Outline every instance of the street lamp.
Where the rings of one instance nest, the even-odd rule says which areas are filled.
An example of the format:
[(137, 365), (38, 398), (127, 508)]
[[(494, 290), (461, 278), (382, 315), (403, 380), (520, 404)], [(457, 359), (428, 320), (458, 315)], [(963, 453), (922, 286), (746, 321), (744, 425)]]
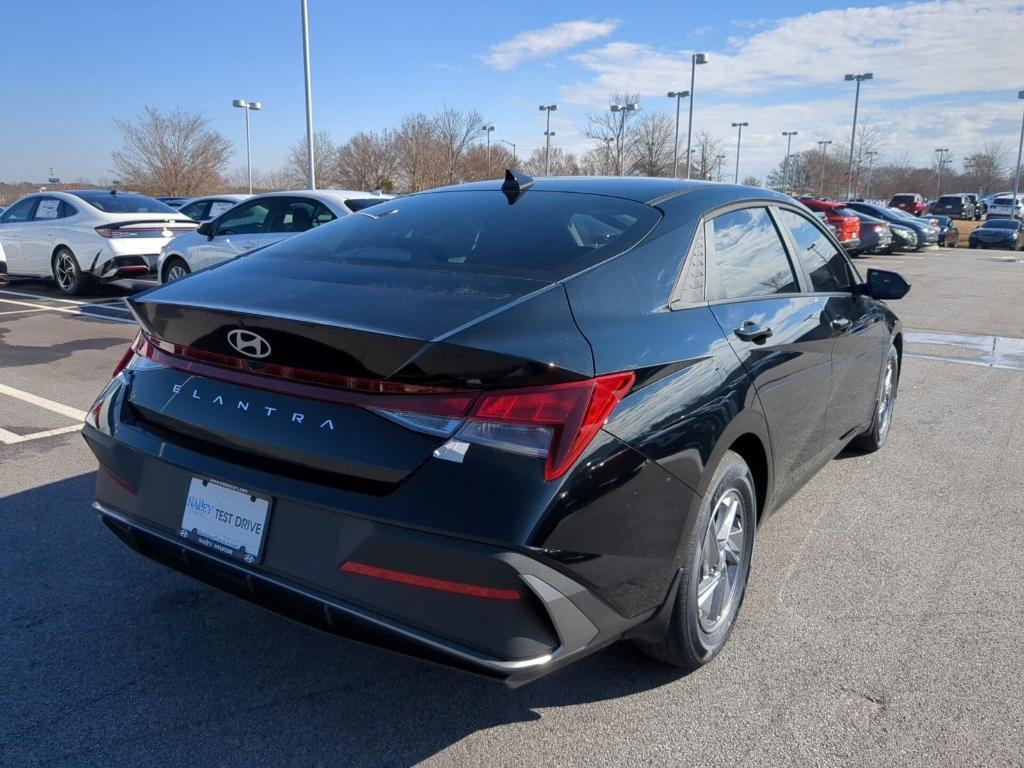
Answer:
[(550, 129), (550, 115), (552, 111), (557, 111), (558, 107), (556, 103), (551, 105), (540, 105), (538, 110), (546, 112), (547, 121), (545, 133), (546, 140), (545, 151), (545, 176), (550, 175), (550, 138), (555, 134)]
[(703, 53), (693, 53), (691, 57), (691, 76), (688, 124), (687, 145), (687, 155), (686, 178), (690, 178), (690, 152), (692, 137), (693, 107), (693, 96), (695, 88), (695, 69), (697, 65), (708, 64), (708, 59), (707, 54)]
[(617, 163), (619, 176), (623, 175), (624, 126), (627, 112), (639, 110), (639, 106), (636, 102), (626, 104), (614, 104), (609, 106), (612, 113), (619, 113), (620, 117), (620, 124), (617, 136)]
[(951, 151), (947, 148), (936, 148), (935, 152), (938, 156), (938, 174), (937, 181), (936, 200), (941, 194), (941, 184), (943, 168), (947, 160), (946, 154)]
[(788, 168), (791, 150), (791, 141), (793, 136), (798, 135), (798, 131), (785, 131), (781, 134), (787, 138), (787, 149), (784, 164), (783, 194), (785, 194), (787, 190), (788, 176)]
[(856, 89), (855, 102), (848, 169), (848, 182), (847, 199), (852, 198), (853, 178), (853, 163), (857, 118), (859, 103), (859, 94), (861, 82), (873, 79), (873, 72), (858, 74), (847, 74), (843, 77), (845, 81), (856, 81)]
[(247, 169), (248, 183), (248, 191), (251, 196), (252, 193), (252, 173), (251, 162), (249, 111), (261, 111), (261, 103), (257, 101), (249, 101), (241, 99), (235, 99), (232, 103), (235, 108), (245, 109), (246, 144)]
[(303, 41), (304, 69), (307, 143), (307, 158), (309, 182), (309, 189), (316, 190), (314, 155), (314, 146), (313, 123), (309, 43), (308, 13), (307, 0), (301, 0), (301, 21)]
[(724, 161), (726, 158), (726, 154), (717, 154), (716, 159), (718, 168), (717, 175), (717, 181), (720, 182), (722, 181), (722, 170), (724, 165)]
[(833, 143), (832, 140), (823, 140), (817, 142), (821, 152), (822, 157), (821, 162), (821, 172), (819, 190), (819, 198), (823, 197), (823, 192), (825, 169), (825, 164), (827, 153), (827, 147)]
[(864, 199), (869, 200), (870, 198), (870, 192), (873, 170), (874, 159), (879, 153), (875, 150), (870, 150), (864, 153), (868, 158), (868, 172), (865, 191), (864, 194)]
[(666, 95), (670, 98), (675, 98), (676, 102), (675, 135), (673, 158), (673, 177), (678, 177), (679, 126), (680, 116), (680, 103), (682, 98), (689, 96), (689, 91), (671, 91)]
[(512, 146), (513, 156), (512, 166), (515, 167), (517, 163), (516, 144), (508, 140), (501, 140), (502, 142)]
[(480, 130), (486, 133), (486, 175), (489, 177), (491, 170), (490, 134), (495, 130), (495, 125), (483, 125)]
[(735, 184), (739, 184), (739, 172), (740, 152), (740, 148), (742, 132), (743, 127), (749, 126), (749, 122), (734, 122), (730, 125), (738, 129), (735, 172), (734, 179)]
[[(1017, 218), (1017, 207), (1020, 176), (1022, 155), (1022, 149), (1024, 149), (1024, 118), (1022, 118), (1022, 123), (1021, 136), (1018, 149), (1018, 155), (1014, 179), (1013, 197), (1012, 201), (1013, 207), (1013, 217)], [(1018, 92), (1017, 99), (1024, 99), (1024, 90)]]

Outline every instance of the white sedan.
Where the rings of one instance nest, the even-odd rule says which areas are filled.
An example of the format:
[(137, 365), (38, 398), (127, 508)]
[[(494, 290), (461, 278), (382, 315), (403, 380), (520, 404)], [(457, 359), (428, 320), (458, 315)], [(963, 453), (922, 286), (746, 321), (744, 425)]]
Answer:
[(208, 221), (216, 218), (239, 203), (249, 199), (253, 195), (241, 194), (219, 194), (193, 198), (180, 205), (177, 210), (181, 213), (198, 222)]
[(9, 275), (53, 277), (61, 291), (67, 294), (77, 294), (86, 290), (91, 282), (144, 276), (155, 270), (160, 251), (177, 234), (194, 231), (197, 226), (195, 222), (155, 199), (132, 193), (98, 190), (84, 190), (71, 192), (47, 192), (28, 195), (7, 209), (0, 218), (0, 246), (5, 254)]
[(213, 220), (205, 222), (195, 231), (180, 235), (170, 242), (160, 254), (158, 271), (161, 282), (169, 282), (260, 247), (266, 246), (389, 199), (389, 195), (337, 190), (271, 192), (257, 196), (237, 205)]

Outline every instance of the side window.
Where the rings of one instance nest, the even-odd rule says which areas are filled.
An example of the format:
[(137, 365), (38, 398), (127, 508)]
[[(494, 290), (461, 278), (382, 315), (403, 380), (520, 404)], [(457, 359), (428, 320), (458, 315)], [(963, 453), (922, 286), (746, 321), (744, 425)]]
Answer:
[(207, 218), (214, 218), (231, 209), (236, 203), (229, 200), (222, 201), (220, 200), (216, 200), (209, 203), (209, 210), (206, 214)]
[(766, 209), (757, 207), (730, 212), (713, 219), (712, 253), (708, 275), (708, 300), (740, 298), (799, 292), (797, 280), (779, 235)]
[(789, 228), (797, 247), (798, 257), (810, 277), (813, 292), (843, 292), (851, 290), (852, 282), (845, 255), (833, 246), (823, 232), (805, 217), (788, 210), (779, 210), (780, 217), (785, 226)]
[(61, 200), (59, 210), (59, 218), (67, 218), (76, 215), (78, 212), (72, 205), (64, 201)]
[(209, 201), (198, 201), (182, 206), (178, 211), (196, 221), (203, 221), (208, 218), (207, 213), (210, 204)]
[(21, 223), (27, 221), (31, 218), (32, 213), (38, 198), (30, 198), (19, 201), (7, 210), (0, 221), (7, 224), (14, 223)]
[(314, 216), (313, 226), (318, 226), (322, 224), (329, 223), (337, 218), (333, 212), (325, 206), (321, 204), (317, 204), (316, 210)]
[(60, 216), (60, 200), (55, 198), (45, 197), (40, 199), (33, 217), (33, 221), (45, 221), (58, 219)]
[(268, 201), (255, 201), (250, 203), (241, 205), (224, 216), (217, 225), (217, 235), (235, 235), (264, 233), (272, 203)]
[(282, 207), (279, 219), (272, 229), (276, 232), (297, 233), (304, 232), (315, 227), (319, 204), (315, 201), (303, 199), (288, 199)]

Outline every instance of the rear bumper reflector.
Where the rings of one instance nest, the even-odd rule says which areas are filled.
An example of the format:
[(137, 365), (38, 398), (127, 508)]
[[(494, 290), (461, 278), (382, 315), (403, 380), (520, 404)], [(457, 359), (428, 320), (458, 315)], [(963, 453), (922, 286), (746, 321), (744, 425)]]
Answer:
[(343, 572), (355, 574), (386, 581), (473, 597), (497, 600), (519, 600), (522, 596), (514, 590), (492, 588), (421, 576), (405, 572), (387, 569), (349, 560), (338, 569)]

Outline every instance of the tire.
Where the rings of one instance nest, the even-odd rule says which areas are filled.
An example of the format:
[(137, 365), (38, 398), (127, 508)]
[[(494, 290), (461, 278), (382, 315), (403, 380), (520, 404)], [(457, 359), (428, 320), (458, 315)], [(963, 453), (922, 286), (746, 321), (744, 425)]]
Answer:
[(78, 295), (84, 292), (90, 282), (88, 276), (83, 273), (73, 252), (69, 248), (61, 246), (54, 254), (51, 263), (52, 275), (60, 291), (66, 295)]
[(873, 452), (878, 450), (886, 443), (891, 427), (891, 421), (897, 395), (900, 369), (898, 353), (894, 345), (890, 344), (876, 398), (871, 426), (851, 441), (851, 446), (863, 452)]
[[(692, 671), (709, 662), (721, 651), (728, 639), (742, 602), (749, 573), (757, 515), (757, 501), (753, 479), (748, 465), (739, 454), (727, 451), (716, 468), (695, 523), (684, 537), (684, 561), (665, 637), (657, 643), (637, 642), (640, 651), (659, 660), (687, 671)], [(723, 540), (714, 534), (714, 530), (725, 530), (727, 524), (728, 532)], [(702, 588), (704, 598), (698, 598), (698, 588)]]
[[(188, 275), (191, 271), (187, 263), (181, 258), (176, 256), (168, 259), (164, 266), (161, 278), (161, 283), (167, 283)], [(173, 277), (171, 273), (175, 273)]]

